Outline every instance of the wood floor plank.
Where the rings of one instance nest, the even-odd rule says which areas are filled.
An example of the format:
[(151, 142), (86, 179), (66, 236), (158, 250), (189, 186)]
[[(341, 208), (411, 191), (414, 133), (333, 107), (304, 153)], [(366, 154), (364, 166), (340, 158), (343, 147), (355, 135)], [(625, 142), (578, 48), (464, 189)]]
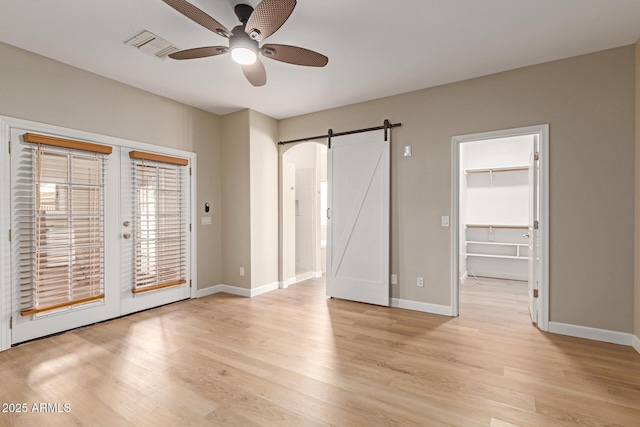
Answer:
[(454, 318), (325, 298), (323, 280), (311, 280), (250, 299), (223, 294), (177, 303), (19, 346), (0, 354), (1, 402), (70, 403), (71, 413), (0, 413), (0, 426), (65, 425), (141, 425), (262, 426), (305, 425), (373, 426), (400, 425), (429, 426), (640, 426), (640, 356), (632, 348), (540, 332), (530, 323), (525, 283), (482, 278), (477, 282), (470, 280), (460, 288), (460, 317)]

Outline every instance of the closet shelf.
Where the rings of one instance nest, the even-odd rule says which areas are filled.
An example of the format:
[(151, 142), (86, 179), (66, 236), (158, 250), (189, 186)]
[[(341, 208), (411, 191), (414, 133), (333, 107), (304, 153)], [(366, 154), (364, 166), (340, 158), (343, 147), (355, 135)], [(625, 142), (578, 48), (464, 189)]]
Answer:
[(515, 229), (528, 230), (529, 227), (526, 225), (499, 225), (479, 224), (466, 224), (465, 227), (471, 229), (487, 228), (488, 229)]
[(526, 243), (519, 243), (501, 242), (475, 241), (468, 241), (464, 242), (467, 244), (486, 245), (507, 246), (520, 246), (525, 247), (529, 245)]
[(469, 169), (465, 170), (465, 174), (473, 174), (490, 173), (505, 172), (526, 171), (530, 170), (528, 166), (515, 166), (513, 167), (503, 167), (495, 168), (473, 169)]
[[(489, 258), (512, 259), (517, 259), (528, 260), (528, 243), (486, 241), (468, 240), (465, 241), (466, 257), (480, 257)], [(472, 249), (468, 248), (471, 244)]]
[(468, 253), (467, 252), (466, 257), (477, 257), (492, 258), (509, 259), (513, 259), (528, 260), (528, 257), (523, 256), (501, 255), (484, 254), (472, 253)]

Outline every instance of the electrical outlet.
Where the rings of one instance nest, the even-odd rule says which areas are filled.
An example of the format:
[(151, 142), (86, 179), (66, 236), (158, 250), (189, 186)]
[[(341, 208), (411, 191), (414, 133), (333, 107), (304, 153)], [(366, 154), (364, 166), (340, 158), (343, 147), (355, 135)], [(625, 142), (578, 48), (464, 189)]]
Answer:
[(391, 283), (392, 285), (396, 285), (398, 284), (397, 275), (398, 274), (391, 274)]
[(441, 226), (444, 227), (449, 227), (450, 223), (449, 222), (449, 216), (442, 216), (441, 219)]
[(240, 276), (244, 276), (245, 275), (245, 271), (244, 267), (240, 267)]
[(418, 277), (417, 280), (417, 286), (420, 287), (424, 287), (424, 278), (422, 277)]

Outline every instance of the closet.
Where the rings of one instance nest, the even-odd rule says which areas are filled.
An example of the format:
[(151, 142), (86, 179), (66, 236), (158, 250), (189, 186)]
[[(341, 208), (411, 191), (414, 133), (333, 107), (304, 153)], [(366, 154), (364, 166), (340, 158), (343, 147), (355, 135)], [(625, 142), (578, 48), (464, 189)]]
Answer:
[(530, 191), (529, 186), (529, 161), (533, 146), (533, 136), (529, 135), (462, 143), (460, 151), (460, 265), (462, 274), (461, 281), (470, 276), (526, 281), (528, 277), (528, 233)]

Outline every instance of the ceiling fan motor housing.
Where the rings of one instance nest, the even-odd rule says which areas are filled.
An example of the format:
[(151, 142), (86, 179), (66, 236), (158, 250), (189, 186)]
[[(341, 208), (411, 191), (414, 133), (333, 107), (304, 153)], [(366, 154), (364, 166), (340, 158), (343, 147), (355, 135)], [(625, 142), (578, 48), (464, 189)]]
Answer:
[(245, 33), (243, 26), (236, 26), (232, 31), (232, 36), (229, 40), (229, 50), (242, 47), (249, 49), (256, 53), (259, 51), (259, 45), (258, 41), (251, 39), (249, 35)]

